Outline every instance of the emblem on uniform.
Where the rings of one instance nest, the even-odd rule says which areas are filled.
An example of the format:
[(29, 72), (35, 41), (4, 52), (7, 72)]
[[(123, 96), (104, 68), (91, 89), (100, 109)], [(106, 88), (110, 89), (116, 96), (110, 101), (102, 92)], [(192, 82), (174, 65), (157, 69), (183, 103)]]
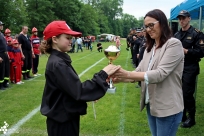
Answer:
[(188, 40), (189, 38), (189, 40), (193, 38), (191, 37), (187, 37)]
[(182, 13), (184, 13), (184, 11), (179, 12)]

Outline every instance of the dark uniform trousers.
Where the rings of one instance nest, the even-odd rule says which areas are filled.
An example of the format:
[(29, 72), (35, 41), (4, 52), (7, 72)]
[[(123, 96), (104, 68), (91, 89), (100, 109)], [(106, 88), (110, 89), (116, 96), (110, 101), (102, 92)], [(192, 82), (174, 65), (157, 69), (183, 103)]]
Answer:
[(39, 55), (35, 54), (35, 58), (33, 58), (33, 74), (34, 74), (38, 73), (38, 69), (39, 61)]
[(186, 118), (185, 115), (186, 117), (186, 112), (188, 112), (190, 116), (195, 116), (196, 109), (195, 105), (195, 100), (194, 96), (196, 84), (196, 78), (199, 72), (199, 64), (195, 62), (196, 63), (185, 63), (184, 65), (184, 69), (182, 79), (182, 86), (184, 102), (184, 118)]
[(23, 63), (22, 71), (23, 75), (25, 73), (29, 73), (32, 67), (32, 51), (24, 50), (23, 49), (23, 53), (25, 57), (25, 59), (23, 61), (24, 65)]
[(0, 75), (0, 83), (3, 83), (4, 85), (5, 86), (9, 80), (9, 76), (10, 70), (9, 72), (10, 68), (10, 66), (9, 62), (10, 64), (8, 56), (6, 52), (2, 52), (1, 54), (0, 52), (0, 56), (3, 60), (0, 64), (0, 72), (1, 70)]
[(47, 128), (48, 136), (79, 136), (79, 132), (80, 120), (80, 116), (78, 116), (74, 117), (72, 120), (65, 122), (61, 123), (49, 118), (48, 117), (46, 121), (47, 125)]

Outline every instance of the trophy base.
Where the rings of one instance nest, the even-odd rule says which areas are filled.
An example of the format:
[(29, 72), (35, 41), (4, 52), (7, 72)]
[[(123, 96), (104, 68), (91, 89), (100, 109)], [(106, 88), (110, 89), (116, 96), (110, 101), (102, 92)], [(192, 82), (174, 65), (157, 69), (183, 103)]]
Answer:
[(113, 95), (116, 91), (116, 87), (112, 87), (114, 88), (108, 88), (107, 93), (113, 93)]

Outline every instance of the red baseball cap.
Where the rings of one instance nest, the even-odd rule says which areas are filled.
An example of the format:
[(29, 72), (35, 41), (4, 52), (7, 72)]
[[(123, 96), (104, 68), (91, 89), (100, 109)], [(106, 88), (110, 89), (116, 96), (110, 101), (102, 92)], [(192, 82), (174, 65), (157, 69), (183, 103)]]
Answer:
[(82, 33), (71, 30), (71, 29), (67, 24), (65, 21), (54, 21), (52, 22), (45, 27), (47, 28), (45, 28), (43, 33), (44, 37), (44, 40), (48, 40), (46, 39), (53, 37), (51, 36), (56, 36), (62, 34), (66, 34), (74, 36), (81, 36), (82, 34)]
[(14, 39), (12, 42), (12, 44), (18, 44), (18, 40)]
[(8, 41), (6, 42), (12, 42), (13, 39), (10, 37), (9, 36), (6, 40)]

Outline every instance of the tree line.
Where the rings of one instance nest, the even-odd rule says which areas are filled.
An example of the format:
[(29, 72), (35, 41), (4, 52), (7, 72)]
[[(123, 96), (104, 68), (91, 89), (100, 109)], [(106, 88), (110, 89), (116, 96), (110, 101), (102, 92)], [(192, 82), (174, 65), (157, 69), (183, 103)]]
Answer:
[(47, 24), (54, 20), (65, 20), (70, 27), (74, 30), (82, 32), (83, 36), (92, 35), (98, 35), (102, 33), (109, 33), (122, 36), (120, 37), (125, 37), (128, 35), (130, 28), (137, 27), (141, 27), (143, 24), (143, 18), (138, 19), (133, 16), (129, 14), (123, 14), (123, 10), (122, 8), (123, 4), (123, 0), (1, 0), (0, 3), (1, 6), (0, 11), (0, 19), (5, 25), (5, 29), (8, 28), (12, 31), (12, 34), (17, 34), (21, 31), (21, 27), (25, 25), (32, 29), (32, 27), (36, 27), (39, 32), (39, 36), (41, 36), (44, 29)]

